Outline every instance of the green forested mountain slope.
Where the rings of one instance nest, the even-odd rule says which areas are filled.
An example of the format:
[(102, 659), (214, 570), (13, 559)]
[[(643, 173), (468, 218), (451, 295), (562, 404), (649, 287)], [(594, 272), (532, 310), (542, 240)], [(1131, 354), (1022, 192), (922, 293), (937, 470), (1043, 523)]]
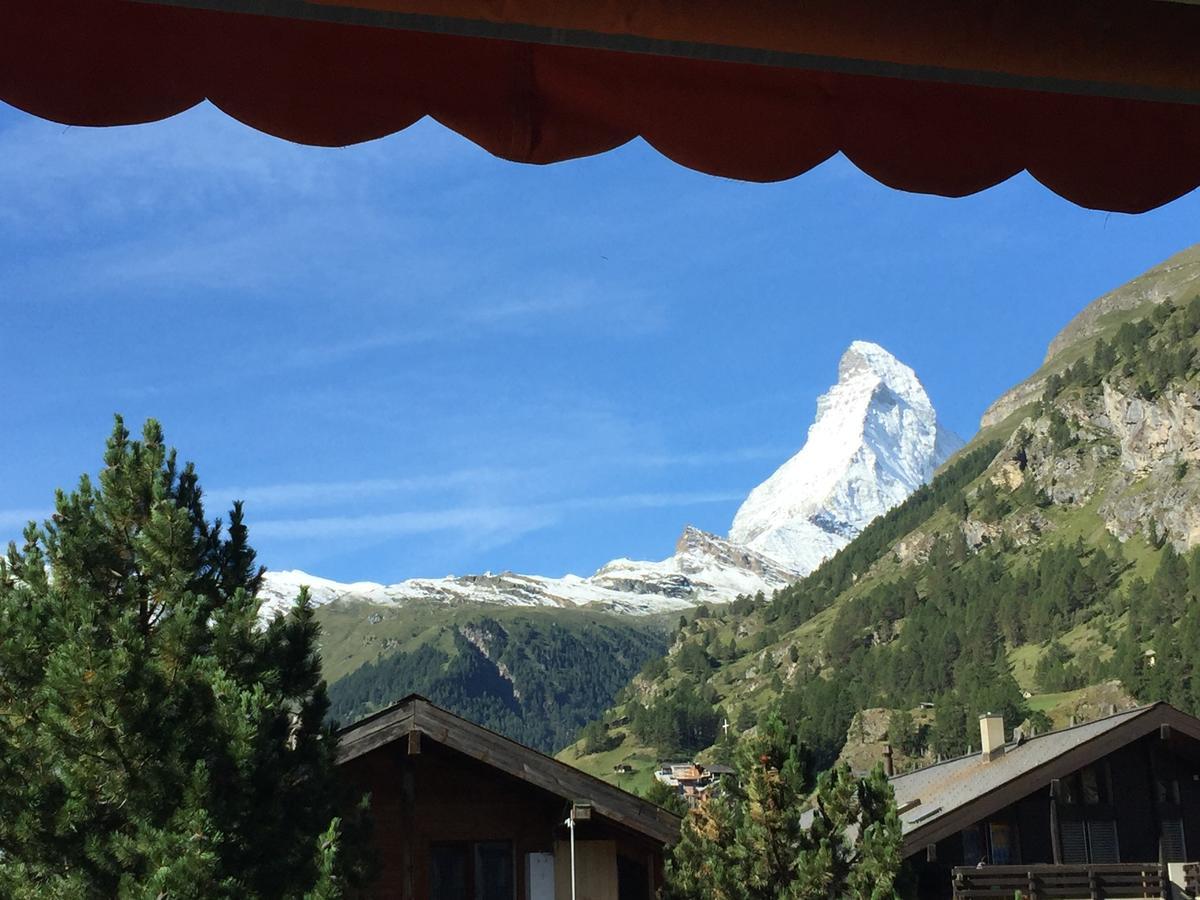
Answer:
[(995, 401), (983, 415), (981, 425), (985, 428), (1002, 420), (1024, 405), (1039, 398), (1045, 389), (1046, 379), (1090, 353), (1095, 340), (1102, 337), (1110, 341), (1123, 323), (1145, 316), (1147, 310), (1164, 301), (1182, 303), (1200, 291), (1200, 243), (1174, 255), (1141, 275), (1098, 298), (1078, 313), (1051, 342), (1041, 367)]
[(573, 610), (479, 606), (448, 607), (443, 604), (410, 604), (393, 608), (339, 602), (318, 610), (333, 718), (346, 724), (415, 692), (454, 712), (546, 752), (556, 750), (573, 740), (580, 728), (611, 704), (617, 692), (648, 659), (662, 657), (668, 636), (660, 621)]
[[(603, 754), (587, 754), (581, 743), (562, 755), (602, 775), (624, 756), (640, 760), (699, 751), (721, 756), (720, 722), (731, 722), (730, 737), (753, 726), (766, 709), (780, 709), (827, 764), (841, 752), (856, 713), (865, 709), (903, 710), (889, 736), (913, 755), (962, 753), (975, 732), (970, 722), (983, 709), (1003, 712), (1011, 726), (1028, 719), (1044, 728), (1050, 712), (1068, 715), (1080, 687), (1120, 680), (1104, 697), (1161, 698), (1200, 712), (1200, 673), (1192, 688), (1190, 652), (1200, 638), (1200, 555), (1188, 549), (1200, 539), (1200, 299), (1142, 281), (1146, 302), (1093, 315), (1075, 341), (1058, 340), (1036, 395), (984, 429), (934, 480), (806, 579), (768, 599), (745, 600), (724, 609), (702, 610), (682, 623), (666, 660), (650, 666), (622, 692), (620, 707), (608, 713)], [(1173, 286), (1180, 268), (1164, 268)]]

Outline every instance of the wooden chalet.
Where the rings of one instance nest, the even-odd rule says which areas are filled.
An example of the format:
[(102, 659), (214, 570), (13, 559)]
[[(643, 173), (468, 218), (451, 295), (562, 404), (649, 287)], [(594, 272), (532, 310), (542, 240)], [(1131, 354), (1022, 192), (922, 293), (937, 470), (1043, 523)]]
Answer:
[(662, 883), (663, 847), (678, 837), (681, 820), (659, 807), (556, 760), (466, 720), (414, 695), (341, 731), (338, 764), (353, 786), (369, 794), (380, 870), (366, 897), (402, 900), (569, 900), (571, 896), (570, 818), (574, 823), (577, 900), (652, 900)]
[(1200, 852), (1200, 721), (1166, 704), (1158, 703), (1043, 735), (1005, 741), (1003, 721), (995, 715), (981, 718), (982, 751), (891, 778), (903, 825), (904, 851), (916, 879), (916, 895), (922, 898), (1108, 898), (1194, 896)]

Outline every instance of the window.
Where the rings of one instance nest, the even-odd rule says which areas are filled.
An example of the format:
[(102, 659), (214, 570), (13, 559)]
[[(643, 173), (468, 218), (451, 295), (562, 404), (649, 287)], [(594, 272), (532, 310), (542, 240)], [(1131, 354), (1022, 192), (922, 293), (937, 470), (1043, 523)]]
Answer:
[(635, 860), (619, 855), (617, 859), (618, 881), (618, 900), (648, 900), (652, 897), (650, 876), (647, 866)]
[(1016, 824), (1003, 820), (996, 820), (963, 830), (960, 834), (962, 842), (963, 865), (990, 864), (1002, 865), (1007, 864), (1017, 864), (1021, 863), (1018, 833)]
[(503, 841), (469, 843), (441, 843), (431, 845), (429, 873), (430, 883), (430, 900), (513, 900), (515, 888), (511, 842)]
[(512, 900), (514, 893), (514, 880), (512, 850), (508, 842), (475, 843), (474, 900)]
[(978, 827), (967, 828), (962, 832), (963, 852), (963, 861), (964, 865), (972, 866), (985, 860), (984, 844)]
[(1012, 864), (1018, 862), (1015, 844), (1013, 829), (1007, 822), (990, 822), (989, 829), (990, 863), (996, 865), (1003, 865)]
[(463, 844), (441, 844), (431, 846), (430, 863), (430, 878), (431, 900), (467, 900), (467, 846)]

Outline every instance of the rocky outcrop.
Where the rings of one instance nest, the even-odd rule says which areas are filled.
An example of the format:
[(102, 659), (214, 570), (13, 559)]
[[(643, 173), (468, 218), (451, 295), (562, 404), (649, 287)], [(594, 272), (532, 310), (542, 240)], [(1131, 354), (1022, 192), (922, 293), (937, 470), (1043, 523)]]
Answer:
[(522, 699), (521, 692), (508, 666), (499, 659), (508, 641), (508, 634), (496, 624), (468, 624), (459, 627), (457, 632), (488, 661), (493, 665), (499, 677), (508, 683), (513, 698), (519, 703)]
[[(1018, 491), (1028, 478), (1045, 500), (1058, 507), (1079, 508), (1094, 503), (1107, 531), (1123, 542), (1137, 535), (1155, 543), (1169, 539), (1180, 551), (1200, 544), (1200, 389), (1174, 387), (1153, 400), (1143, 397), (1131, 386), (1104, 381), (1099, 390), (1058, 399), (1052, 410), (1067, 426), (1053, 437), (1050, 413), (1023, 423), (1011, 437), (1003, 455), (1009, 459), (994, 465), (988, 479), (1001, 490)], [(1026, 506), (1005, 520), (1002, 533), (1019, 545), (1030, 543), (1052, 526), (1039, 510)], [(969, 544), (975, 547), (997, 538), (994, 530), (969, 521), (962, 526)], [(1026, 463), (1019, 467), (1012, 458), (1019, 452)]]
[(1103, 420), (1119, 443), (1121, 468), (1131, 473), (1147, 472), (1165, 461), (1200, 462), (1200, 390), (1171, 391), (1153, 402), (1115, 390), (1106, 383), (1103, 394)]
[(902, 565), (919, 564), (926, 562), (935, 541), (935, 536), (923, 532), (916, 532), (897, 542), (892, 549), (892, 553), (895, 560)]
[(766, 580), (789, 582), (795, 578), (795, 572), (748, 548), (689, 525), (685, 529), (676, 544), (676, 555), (684, 559), (683, 572), (696, 571), (698, 560), (710, 560), (722, 565), (730, 566), (754, 573)]
[(1037, 376), (1010, 389), (1003, 394), (987, 408), (981, 417), (980, 424), (981, 430), (998, 425), (1023, 408), (1039, 399), (1045, 392), (1045, 376)]

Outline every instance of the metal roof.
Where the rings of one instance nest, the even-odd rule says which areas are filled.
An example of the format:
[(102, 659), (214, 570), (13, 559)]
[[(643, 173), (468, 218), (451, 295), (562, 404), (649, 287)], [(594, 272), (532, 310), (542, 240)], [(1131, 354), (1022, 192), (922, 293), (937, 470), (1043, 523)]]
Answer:
[(980, 752), (940, 763), (890, 779), (901, 814), (906, 855), (954, 833), (1046, 785), (1054, 778), (1062, 777), (1164, 726), (1200, 742), (1200, 721), (1164, 703), (1156, 703), (1005, 745), (1004, 753), (987, 762)]

